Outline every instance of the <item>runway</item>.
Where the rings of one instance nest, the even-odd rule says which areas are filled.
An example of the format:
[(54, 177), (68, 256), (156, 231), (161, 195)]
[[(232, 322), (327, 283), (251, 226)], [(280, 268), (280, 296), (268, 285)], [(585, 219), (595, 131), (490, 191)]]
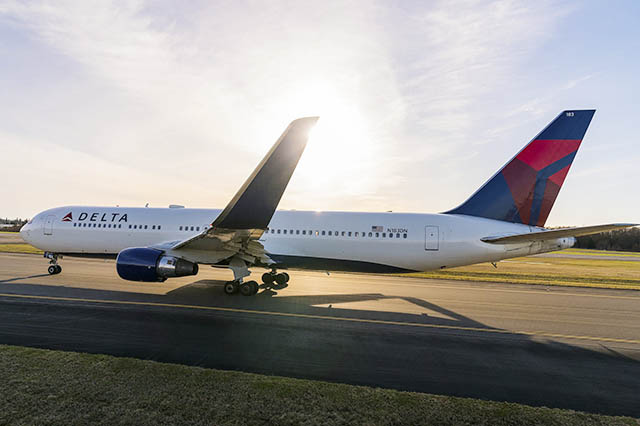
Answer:
[[(199, 275), (158, 283), (130, 283), (117, 278), (114, 261), (62, 259), (63, 273), (55, 276), (46, 275), (47, 260), (35, 255), (0, 254), (0, 343), (127, 356), (192, 365), (486, 399), (640, 417), (640, 293), (632, 291), (459, 282), (398, 277), (294, 271), (289, 287), (273, 291), (264, 289), (255, 297), (225, 296), (221, 285), (232, 276), (228, 271), (202, 267)], [(258, 278), (262, 271), (256, 270), (253, 277)]]

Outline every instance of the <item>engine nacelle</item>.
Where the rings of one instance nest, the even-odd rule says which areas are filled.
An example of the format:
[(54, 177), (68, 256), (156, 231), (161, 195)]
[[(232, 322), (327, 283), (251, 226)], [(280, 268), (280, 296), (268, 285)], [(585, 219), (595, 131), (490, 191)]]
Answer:
[(120, 277), (126, 280), (134, 281), (153, 282), (164, 281), (168, 278), (195, 275), (198, 273), (198, 265), (186, 260), (172, 256), (166, 256), (162, 250), (150, 248), (128, 248), (121, 251), (118, 255), (116, 262), (117, 271)]

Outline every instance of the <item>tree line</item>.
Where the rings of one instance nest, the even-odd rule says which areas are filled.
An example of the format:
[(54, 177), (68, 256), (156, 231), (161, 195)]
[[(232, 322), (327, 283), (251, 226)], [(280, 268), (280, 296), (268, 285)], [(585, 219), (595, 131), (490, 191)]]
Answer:
[(631, 251), (640, 252), (640, 228), (636, 227), (606, 232), (592, 235), (577, 237), (577, 241), (574, 247), (579, 248), (603, 250), (626, 251)]
[(11, 232), (18, 232), (23, 225), (27, 223), (28, 219), (14, 218), (16, 219), (0, 218), (0, 231)]

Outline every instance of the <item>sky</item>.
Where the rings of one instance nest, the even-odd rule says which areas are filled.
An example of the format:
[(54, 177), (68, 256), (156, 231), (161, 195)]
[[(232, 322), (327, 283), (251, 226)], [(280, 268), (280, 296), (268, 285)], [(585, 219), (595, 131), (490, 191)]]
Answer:
[(461, 204), (563, 109), (595, 108), (597, 112), (546, 224), (552, 226), (640, 221), (640, 143), (635, 127), (640, 117), (640, 29), (640, 2), (468, 1), (209, 1), (53, 2), (0, 0), (0, 217), (30, 217), (47, 208), (66, 205), (105, 205), (166, 207), (169, 203), (202, 208), (223, 208), (286, 127), (297, 116), (321, 116), (279, 207), (300, 210), (442, 212)]

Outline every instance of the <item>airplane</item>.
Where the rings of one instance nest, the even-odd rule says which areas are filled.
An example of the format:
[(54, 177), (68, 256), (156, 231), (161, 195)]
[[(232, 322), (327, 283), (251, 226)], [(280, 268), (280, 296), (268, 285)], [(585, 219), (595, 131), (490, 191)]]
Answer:
[(318, 270), (387, 273), (442, 269), (554, 251), (572, 247), (579, 236), (629, 227), (637, 224), (623, 223), (556, 229), (543, 227), (596, 110), (566, 110), (559, 115), (468, 199), (456, 208), (437, 214), (360, 212), (275, 211), (304, 150), (311, 130), (319, 117), (300, 118), (291, 123), (224, 209), (194, 209), (173, 205), (166, 208), (147, 208), (75, 206), (58, 207), (40, 212), (21, 229), (21, 238), (43, 251), (50, 264), (47, 272), (58, 275), (62, 269), (57, 260), (64, 256), (115, 257), (117, 274), (127, 281), (162, 282), (169, 278), (196, 275), (200, 265), (229, 268), (234, 278), (224, 284), (226, 294), (256, 295), (261, 287), (256, 281), (244, 279), (250, 275), (250, 267), (265, 267), (271, 270), (262, 275), (263, 288), (274, 285), (285, 286), (290, 276), (282, 269), (305, 268)]

